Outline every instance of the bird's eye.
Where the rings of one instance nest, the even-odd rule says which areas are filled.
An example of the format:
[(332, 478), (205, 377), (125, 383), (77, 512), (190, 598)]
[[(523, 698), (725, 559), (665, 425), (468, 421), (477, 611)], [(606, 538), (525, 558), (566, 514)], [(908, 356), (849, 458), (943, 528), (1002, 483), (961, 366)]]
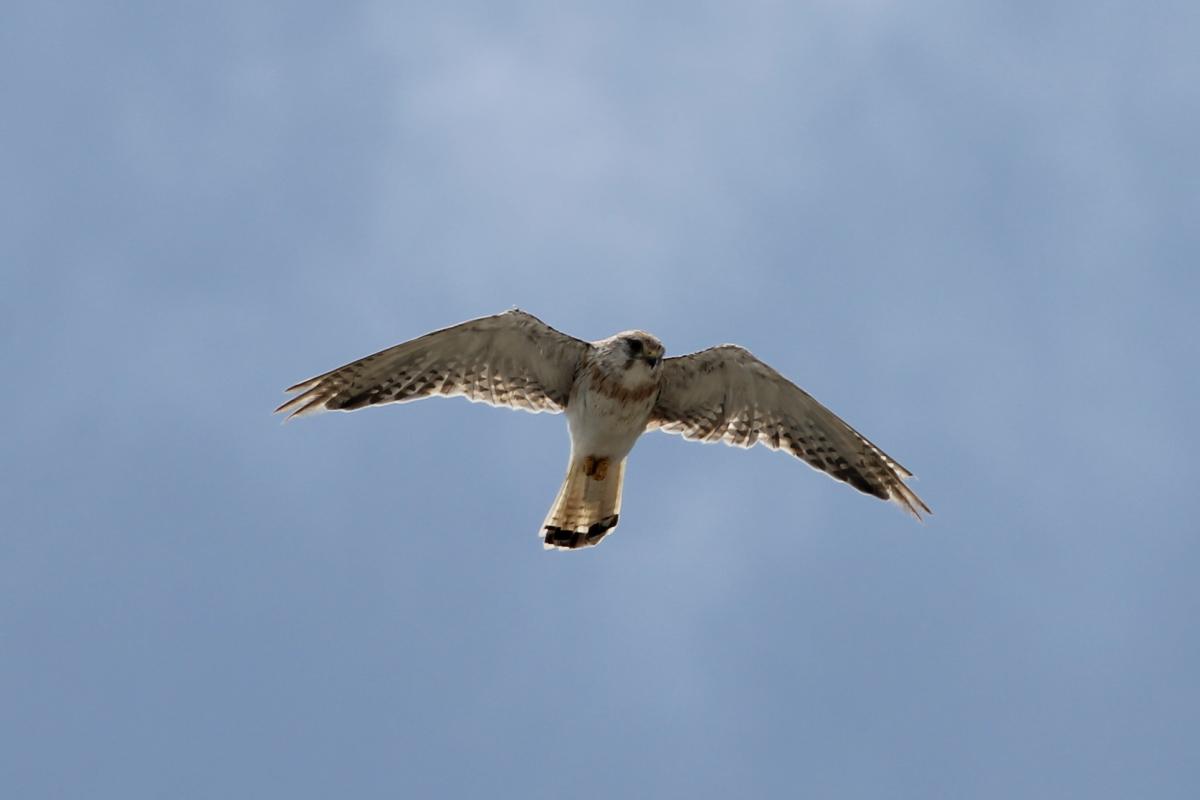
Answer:
[(627, 339), (627, 344), (631, 357), (640, 357), (643, 353), (644, 347), (643, 342), (637, 339)]

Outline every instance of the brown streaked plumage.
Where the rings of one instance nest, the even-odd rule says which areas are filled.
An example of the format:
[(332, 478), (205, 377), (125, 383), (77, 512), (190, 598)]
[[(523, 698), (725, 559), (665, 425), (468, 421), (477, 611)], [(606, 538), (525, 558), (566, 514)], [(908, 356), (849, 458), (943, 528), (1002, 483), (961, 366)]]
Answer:
[(332, 410), (350, 411), (372, 405), (410, 401), (431, 396), (463, 396), (470, 400), (536, 412), (566, 412), (573, 446), (563, 484), (541, 529), (546, 548), (573, 549), (597, 545), (618, 523), (627, 455), (643, 432), (656, 429), (701, 441), (781, 449), (865, 493), (897, 503), (918, 518), (930, 509), (905, 482), (911, 473), (792, 382), (739, 346), (723, 345), (688, 355), (663, 359), (663, 344), (647, 332), (631, 331), (590, 343), (562, 334), (529, 314), (515, 310), (446, 328), (387, 349), (290, 387), (297, 394), (276, 409), (291, 418)]
[(611, 399), (621, 403), (642, 403), (659, 390), (657, 383), (649, 382), (630, 388), (621, 385), (616, 376), (604, 371), (601, 365), (595, 364), (590, 367), (591, 388)]

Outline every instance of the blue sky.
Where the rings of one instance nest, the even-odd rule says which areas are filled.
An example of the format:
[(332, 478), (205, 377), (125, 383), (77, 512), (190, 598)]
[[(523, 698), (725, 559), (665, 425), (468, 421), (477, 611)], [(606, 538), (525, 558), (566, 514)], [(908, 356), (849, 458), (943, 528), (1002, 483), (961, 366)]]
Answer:
[[(1198, 6), (1182, 2), (841, 2), (794, 4), (283, 4), (17, 3), (0, 27), (0, 336), (9, 424), (0, 459), (0, 792), (9, 797), (722, 797), (1192, 797), (1200, 780), (1195, 754), (1200, 708), (1195, 487), (1200, 219)], [(292, 382), (431, 329), (517, 305), (585, 339), (644, 327), (677, 354), (728, 341), (748, 346), (910, 467), (935, 516), (924, 526), (783, 456), (646, 436), (631, 455), (621, 528), (588, 553), (543, 553), (535, 535), (566, 465), (565, 421), (442, 400), (280, 424), (269, 413)]]

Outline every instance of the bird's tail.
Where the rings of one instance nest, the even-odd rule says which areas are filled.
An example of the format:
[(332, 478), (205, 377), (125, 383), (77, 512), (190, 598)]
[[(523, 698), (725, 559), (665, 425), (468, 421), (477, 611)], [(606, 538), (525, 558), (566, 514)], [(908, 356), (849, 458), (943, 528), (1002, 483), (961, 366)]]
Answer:
[(625, 460), (615, 463), (603, 458), (587, 457), (577, 458), (573, 455), (564, 482), (544, 522), (541, 535), (546, 549), (576, 549), (595, 545), (617, 525), (620, 509)]

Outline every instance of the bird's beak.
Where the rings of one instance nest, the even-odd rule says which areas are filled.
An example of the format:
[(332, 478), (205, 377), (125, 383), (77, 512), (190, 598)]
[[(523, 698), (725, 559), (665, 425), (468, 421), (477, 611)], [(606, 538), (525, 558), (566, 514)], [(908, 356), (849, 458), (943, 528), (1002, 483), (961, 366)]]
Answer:
[(655, 368), (661, 360), (661, 356), (647, 356), (644, 360), (651, 369)]

